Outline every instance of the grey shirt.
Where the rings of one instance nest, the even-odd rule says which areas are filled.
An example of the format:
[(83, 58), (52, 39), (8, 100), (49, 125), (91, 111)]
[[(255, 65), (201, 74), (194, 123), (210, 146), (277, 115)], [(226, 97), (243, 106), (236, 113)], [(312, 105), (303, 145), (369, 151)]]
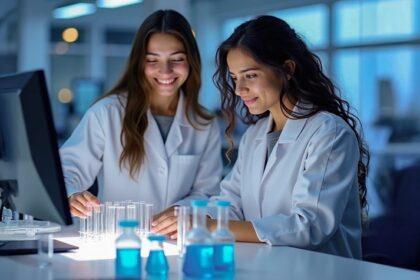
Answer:
[(169, 116), (157, 115), (153, 114), (153, 118), (154, 117), (156, 121), (163, 140), (163, 142), (166, 142), (167, 137), (174, 119), (174, 116)]
[(267, 162), (269, 157), (275, 145), (276, 145), (280, 135), (282, 131), (283, 130), (278, 130), (280, 131), (274, 131), (269, 133), (268, 132), (266, 136), (267, 138), (267, 149), (266, 164)]

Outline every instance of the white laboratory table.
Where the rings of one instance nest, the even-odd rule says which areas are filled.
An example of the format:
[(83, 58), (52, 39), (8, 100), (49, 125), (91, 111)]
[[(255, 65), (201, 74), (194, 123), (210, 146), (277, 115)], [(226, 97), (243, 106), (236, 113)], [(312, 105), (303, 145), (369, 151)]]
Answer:
[[(246, 243), (236, 243), (236, 270), (235, 279), (278, 279), (285, 280), (289, 279), (334, 280), (358, 279), (393, 280), (420, 280), (420, 272), (413, 271), (350, 259), (295, 248)], [(32, 280), (39, 279), (114, 279), (114, 260), (100, 244), (91, 244), (81, 247), (78, 251), (58, 254), (54, 254), (51, 266), (44, 268), (39, 268), (39, 258), (35, 255), (31, 255), (7, 257), (0, 257), (0, 279), (28, 279)], [(170, 271), (168, 279), (183, 279), (180, 272), (181, 260), (178, 256), (170, 254), (169, 249), (168, 256)], [(73, 226), (65, 228), (58, 239), (74, 243), (79, 240)], [(144, 268), (146, 259), (142, 258), (143, 267), (142, 278), (146, 280)], [(173, 248), (176, 245), (170, 244)]]

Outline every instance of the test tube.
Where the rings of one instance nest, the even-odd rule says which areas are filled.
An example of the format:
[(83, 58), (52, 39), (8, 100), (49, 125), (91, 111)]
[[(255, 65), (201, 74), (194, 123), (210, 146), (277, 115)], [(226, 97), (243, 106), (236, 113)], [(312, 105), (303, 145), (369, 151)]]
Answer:
[(115, 223), (116, 216), (115, 218), (116, 212), (116, 206), (111, 203), (110, 203), (106, 205), (106, 231), (108, 238), (113, 238), (115, 235), (115, 228), (116, 222)]
[(92, 236), (94, 240), (98, 240), (100, 236), (100, 206), (98, 205), (94, 205), (93, 208), (93, 229)]
[(145, 236), (148, 236), (151, 231), (152, 215), (153, 204), (145, 204), (144, 221), (145, 224), (143, 225), (145, 226), (144, 231)]
[(87, 209), (86, 226), (86, 238), (89, 239), (93, 236), (94, 225), (93, 224), (93, 209), (92, 205), (88, 204), (86, 207)]
[(136, 205), (134, 204), (128, 204), (126, 207), (126, 219), (129, 220), (137, 220), (137, 215), (136, 211), (137, 213)]
[(38, 268), (44, 268), (49, 267), (52, 265), (52, 261), (54, 249), (53, 234), (49, 233), (45, 234), (40, 234), (38, 238), (37, 244), (38, 250), (38, 257), (37, 259), (39, 262)]
[(83, 241), (84, 240), (86, 239), (87, 229), (87, 218), (83, 217), (80, 217), (79, 220), (80, 225), (80, 229), (79, 234), (80, 232), (80, 237)]
[(126, 218), (125, 212), (126, 208), (127, 207), (123, 206), (117, 205), (119, 206), (116, 206), (115, 220), (116, 228), (116, 233), (118, 237), (121, 233), (121, 230), (119, 226), (118, 226), (120, 221), (125, 220)]
[(178, 252), (180, 257), (184, 257), (183, 256), (185, 252), (185, 245), (186, 235), (188, 231), (189, 231), (191, 226), (190, 217), (190, 207), (188, 206), (177, 206), (175, 212), (176, 217), (177, 215), (177, 244)]
[(142, 237), (144, 236), (145, 228), (145, 203), (144, 201), (140, 201), (138, 204), (138, 217), (139, 227), (139, 231), (138, 231), (140, 236)]
[(93, 206), (93, 239), (96, 240), (101, 240), (103, 235), (104, 229), (103, 231), (104, 225), (105, 208), (104, 204), (101, 204)]
[(105, 236), (106, 230), (106, 226), (105, 222), (106, 218), (105, 205), (103, 204), (101, 204), (99, 205), (100, 209), (100, 215), (99, 220), (100, 218), (99, 227), (99, 234), (101, 239)]

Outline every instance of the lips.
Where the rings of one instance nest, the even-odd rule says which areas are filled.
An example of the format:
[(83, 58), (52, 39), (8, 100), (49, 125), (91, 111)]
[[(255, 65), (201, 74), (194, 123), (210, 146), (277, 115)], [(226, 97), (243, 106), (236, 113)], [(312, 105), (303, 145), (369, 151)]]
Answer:
[(156, 83), (161, 86), (170, 86), (174, 85), (177, 78), (167, 79), (159, 79), (155, 78)]
[(246, 106), (249, 106), (256, 102), (256, 100), (259, 98), (257, 97), (253, 98), (244, 98), (242, 99)]

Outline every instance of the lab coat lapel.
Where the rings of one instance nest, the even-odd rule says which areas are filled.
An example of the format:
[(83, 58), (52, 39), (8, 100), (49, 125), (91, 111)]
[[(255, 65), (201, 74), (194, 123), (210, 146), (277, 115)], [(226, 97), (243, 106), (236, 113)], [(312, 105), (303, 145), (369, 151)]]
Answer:
[[(281, 147), (284, 145), (295, 142), (302, 131), (306, 123), (307, 117), (303, 119), (288, 119), (281, 133), (276, 145), (273, 149), (273, 151), (270, 155), (268, 159), (267, 164), (264, 171), (261, 184), (262, 184), (269, 174), (271, 170), (278, 162), (277, 158), (279, 155)], [(294, 112), (301, 113), (306, 113), (295, 105)], [(269, 124), (266, 128), (270, 129), (272, 125), (272, 117), (270, 113)], [(270, 130), (267, 130), (265, 134), (266, 135)]]
[(167, 156), (170, 157), (173, 155), (181, 143), (182, 143), (183, 139), (181, 128), (179, 124), (174, 121), (170, 129), (165, 145)]
[(267, 142), (265, 136), (270, 127), (272, 121), (271, 116), (265, 121), (265, 125), (264, 129), (261, 129), (255, 139), (255, 149), (252, 158), (252, 176), (250, 176), (250, 181), (251, 187), (253, 191), (257, 208), (257, 215), (261, 218), (262, 208), (261, 201), (262, 195), (261, 188), (261, 184), (263, 176), (267, 150)]
[(183, 136), (183, 131), (185, 131), (184, 127), (191, 127), (185, 117), (185, 106), (184, 95), (181, 91), (180, 95), (175, 116), (168, 135), (165, 145), (166, 152), (168, 157), (172, 156), (183, 141), (184, 137)]
[(147, 114), (148, 122), (148, 126), (145, 132), (144, 139), (160, 157), (167, 161), (167, 154), (163, 140), (158, 126), (150, 110), (148, 110)]

